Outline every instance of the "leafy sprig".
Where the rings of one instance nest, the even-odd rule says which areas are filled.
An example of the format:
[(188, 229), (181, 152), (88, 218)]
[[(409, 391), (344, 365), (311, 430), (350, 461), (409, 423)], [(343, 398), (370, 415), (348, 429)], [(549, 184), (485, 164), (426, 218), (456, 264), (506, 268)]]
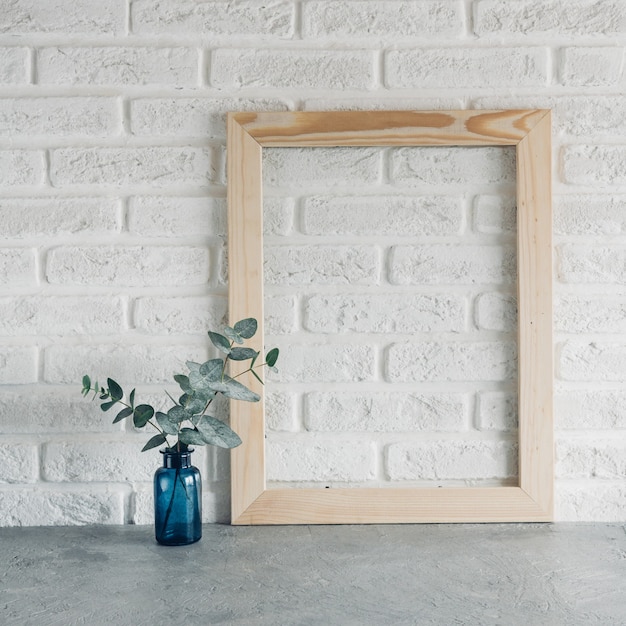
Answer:
[[(260, 396), (235, 379), (250, 371), (262, 385), (263, 381), (255, 370), (266, 367), (274, 371), (279, 354), (278, 347), (266, 353), (264, 362), (257, 364), (260, 352), (248, 347), (242, 347), (245, 341), (255, 335), (258, 325), (254, 318), (248, 318), (238, 322), (232, 327), (227, 326), (221, 334), (209, 331), (208, 335), (212, 343), (225, 357), (208, 360), (202, 364), (191, 361), (187, 361), (188, 374), (176, 374), (174, 378), (183, 393), (177, 400), (166, 392), (173, 404), (167, 412), (156, 411), (150, 404), (135, 404), (136, 389), (132, 389), (126, 401), (123, 389), (114, 379), (107, 378), (106, 386), (102, 386), (85, 374), (82, 380), (82, 395), (86, 397), (90, 394), (101, 401), (101, 411), (108, 411), (115, 406), (122, 407), (114, 418), (113, 423), (132, 417), (134, 427), (141, 428), (149, 425), (158, 432), (143, 446), (144, 451), (166, 444), (168, 449), (183, 451), (190, 445), (212, 445), (225, 448), (233, 448), (241, 444), (241, 438), (225, 423), (207, 412), (219, 394), (233, 400), (256, 402), (260, 400)], [(228, 361), (242, 362), (249, 361), (248, 367), (232, 377), (226, 373)]]

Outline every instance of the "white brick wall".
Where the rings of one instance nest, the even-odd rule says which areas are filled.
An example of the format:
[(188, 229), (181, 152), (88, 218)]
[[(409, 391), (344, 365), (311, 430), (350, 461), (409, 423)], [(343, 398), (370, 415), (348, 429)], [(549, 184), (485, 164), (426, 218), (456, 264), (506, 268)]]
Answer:
[[(111, 375), (151, 401), (163, 401), (162, 387), (188, 358), (200, 360), (210, 354), (205, 331), (227, 320), (225, 112), (235, 110), (412, 109), (547, 107), (553, 109), (554, 137), (557, 520), (626, 521), (626, 300), (624, 262), (626, 247), (626, 108), (625, 85), (626, 4), (620, 0), (289, 0), (252, 1), (106, 0), (0, 1), (0, 435), (0, 526), (151, 522), (151, 476), (159, 453), (139, 453), (145, 437), (79, 397), (81, 374)], [(515, 163), (511, 149), (325, 149), (265, 151), (266, 339), (282, 348), (280, 374), (268, 383), (268, 478), (286, 484), (507, 484), (515, 481), (516, 438)], [(205, 521), (228, 520), (228, 453), (206, 449), (195, 456), (203, 475)]]

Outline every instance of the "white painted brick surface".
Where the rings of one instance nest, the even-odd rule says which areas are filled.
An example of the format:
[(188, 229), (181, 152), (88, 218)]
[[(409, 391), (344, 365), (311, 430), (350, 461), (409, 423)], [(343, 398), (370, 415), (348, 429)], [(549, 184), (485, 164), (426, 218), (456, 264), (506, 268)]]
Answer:
[(88, 285), (114, 285), (131, 286), (150, 285), (173, 286), (182, 284), (193, 285), (205, 283), (209, 279), (210, 265), (208, 250), (198, 247), (166, 246), (145, 247), (141, 246), (88, 246), (78, 247), (67, 246), (52, 249), (47, 256), (46, 269), (47, 280), (53, 284)]
[(515, 445), (507, 442), (475, 441), (450, 442), (446, 440), (429, 442), (403, 442), (390, 445), (387, 450), (385, 470), (390, 479), (397, 480), (447, 480), (454, 479), (475, 480), (513, 477), (517, 475)]
[(399, 237), (421, 235), (455, 235), (461, 230), (462, 214), (460, 204), (456, 198), (436, 197), (351, 197), (315, 196), (305, 200), (303, 211), (303, 231), (310, 235), (357, 235), (391, 235)]
[(387, 1), (375, 4), (365, 1), (322, 0), (304, 3), (303, 8), (303, 35), (307, 38), (318, 38), (331, 37), (346, 41), (345, 38), (363, 38), (382, 37), (394, 39), (405, 37), (436, 38), (460, 35), (462, 31), (463, 17), (460, 3), (439, 0), (413, 1)]
[(374, 87), (375, 79), (375, 54), (368, 50), (324, 50), (290, 49), (267, 50), (259, 49), (218, 49), (211, 54), (210, 82), (213, 87), (221, 89), (264, 87), (294, 91), (304, 88), (336, 90), (346, 89), (370, 89)]
[(606, 35), (626, 32), (626, 7), (618, 0), (606, 0), (602, 2), (595, 0), (578, 0), (571, 2), (564, 0), (520, 0), (514, 3), (503, 0), (478, 0), (475, 4), (474, 30), (477, 35), (497, 34), (501, 36), (521, 34), (528, 35), (539, 33), (579, 35)]
[(0, 47), (0, 83), (7, 84), (23, 84), (29, 82), (30, 74), (29, 60), (30, 56), (28, 48), (20, 47)]
[(268, 457), (267, 478), (271, 481), (290, 482), (295, 481), (324, 482), (348, 482), (373, 480), (376, 475), (376, 456), (373, 444), (366, 440), (337, 441), (331, 438), (322, 438), (315, 436), (309, 436), (287, 441), (267, 439)]
[(0, 444), (0, 450), (3, 460), (2, 466), (0, 468), (0, 483), (32, 483), (38, 478), (39, 470), (39, 461), (36, 445), (13, 444)]
[(442, 245), (404, 246), (398, 245), (391, 250), (389, 277), (390, 282), (397, 285), (418, 284), (510, 284), (515, 281), (516, 271), (516, 263), (515, 250), (509, 246), (480, 246)]
[(457, 48), (398, 50), (388, 52), (385, 57), (385, 85), (391, 89), (443, 89), (523, 87), (537, 87), (546, 86), (548, 79), (548, 51), (542, 47), (516, 48), (501, 48), (497, 49), (461, 47)]
[(307, 430), (325, 432), (409, 432), (420, 431), (443, 432), (447, 431), (458, 432), (465, 430), (468, 416), (468, 402), (466, 397), (461, 394), (439, 394), (391, 393), (330, 393), (315, 392), (305, 395), (305, 425)]
[[(440, 294), (409, 295), (403, 294), (382, 294), (378, 292), (374, 295), (365, 294), (325, 295), (312, 296), (306, 300), (304, 311), (304, 328), (312, 332), (321, 333), (407, 333), (430, 332), (461, 332), (465, 329), (467, 316), (465, 299), (459, 296)], [(384, 308), (379, 305), (381, 296), (385, 302)]]
[(42, 3), (37, 0), (17, 0), (4, 4), (0, 21), (0, 32), (16, 34), (37, 33), (57, 33), (61, 34), (74, 33), (97, 35), (105, 35), (122, 34), (125, 26), (125, 20), (121, 5), (115, 0), (83, 0), (79, 3), (69, 0), (57, 0), (53, 3)]
[[(103, 381), (108, 375), (162, 409), (166, 401), (162, 388), (178, 393), (171, 375), (185, 371), (184, 362), (216, 356), (205, 333), (227, 321), (226, 113), (232, 111), (552, 108), (557, 449), (556, 520), (625, 522), (626, 334), (625, 257), (626, 241), (626, 101), (625, 95), (626, 4), (618, 0), (275, 0), (259, 3), (252, 0), (80, 0), (10, 0), (0, 11), (0, 323), (0, 432), (7, 463), (0, 474), (0, 525), (152, 523), (152, 475), (161, 459), (140, 454), (146, 436), (80, 396), (80, 378), (87, 372)], [(391, 486), (413, 480), (431, 486), (516, 481), (517, 389), (515, 148), (432, 147), (264, 149), (265, 345), (280, 347), (279, 373), (266, 375), (268, 478), (294, 486)], [(229, 521), (229, 453), (211, 450), (198, 456), (204, 482), (204, 522)]]
[(43, 238), (84, 233), (88, 235), (103, 237), (118, 232), (121, 227), (119, 215), (120, 202), (113, 198), (77, 197), (65, 198), (43, 197), (41, 198), (0, 198), (0, 219), (2, 223), (2, 230), (0, 237), (12, 240), (33, 237)]
[(517, 374), (517, 352), (515, 344), (511, 342), (453, 342), (447, 343), (425, 342), (392, 344), (388, 351), (386, 377), (391, 382), (440, 381), (497, 381), (510, 380)]
[(105, 524), (121, 524), (125, 522), (125, 500), (123, 492), (108, 487), (83, 485), (69, 487), (43, 484), (36, 487), (30, 486), (18, 489), (0, 489), (0, 526), (59, 526)]
[(295, 8), (292, 2), (281, 0), (274, 0), (260, 4), (251, 0), (240, 1), (235, 3), (219, 1), (206, 1), (202, 2), (167, 0), (156, 4), (150, 0), (136, 0), (131, 5), (131, 17), (134, 33), (165, 34), (198, 34), (216, 36), (224, 35), (273, 36), (279, 38), (288, 38), (292, 36)]
[(192, 48), (169, 48), (123, 47), (108, 46), (95, 48), (85, 47), (69, 47), (43, 48), (37, 52), (37, 72), (38, 82), (44, 85), (156, 85), (194, 86), (198, 79), (198, 51)]
[(65, 148), (53, 150), (51, 154), (50, 176), (53, 186), (62, 188), (80, 185), (106, 185), (118, 187), (136, 184), (148, 184), (158, 187), (187, 184), (201, 185), (210, 183), (215, 177), (211, 151), (204, 148), (185, 147), (181, 148), (150, 147), (148, 148)]

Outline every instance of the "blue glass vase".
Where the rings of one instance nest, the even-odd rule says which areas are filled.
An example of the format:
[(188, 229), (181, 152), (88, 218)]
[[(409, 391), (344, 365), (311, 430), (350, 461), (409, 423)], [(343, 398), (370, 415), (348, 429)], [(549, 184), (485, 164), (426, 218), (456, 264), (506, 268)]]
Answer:
[(154, 479), (155, 533), (157, 543), (174, 546), (191, 544), (199, 540), (202, 535), (201, 518), (201, 478), (199, 470), (191, 464), (191, 449), (179, 452), (175, 450), (167, 449), (160, 451), (163, 455), (163, 466), (155, 472)]

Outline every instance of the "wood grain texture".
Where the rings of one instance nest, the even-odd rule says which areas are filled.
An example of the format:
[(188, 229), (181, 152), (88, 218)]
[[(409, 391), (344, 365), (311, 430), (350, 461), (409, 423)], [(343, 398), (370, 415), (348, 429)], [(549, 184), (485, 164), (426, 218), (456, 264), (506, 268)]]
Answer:
[(393, 487), (378, 489), (266, 489), (265, 477), (263, 404), (231, 403), (231, 424), (245, 442), (231, 453), (232, 524), (304, 524), (551, 521), (553, 513), (553, 440), (552, 395), (553, 391), (552, 298), (551, 183), (550, 111), (542, 110), (480, 111), (449, 111), (233, 113), (229, 115), (228, 150), (229, 269), (229, 301), (231, 322), (254, 315), (261, 323), (258, 342), (262, 339), (263, 289), (261, 147), (363, 146), (516, 145), (517, 162), (519, 354), (519, 487), (418, 489)]

